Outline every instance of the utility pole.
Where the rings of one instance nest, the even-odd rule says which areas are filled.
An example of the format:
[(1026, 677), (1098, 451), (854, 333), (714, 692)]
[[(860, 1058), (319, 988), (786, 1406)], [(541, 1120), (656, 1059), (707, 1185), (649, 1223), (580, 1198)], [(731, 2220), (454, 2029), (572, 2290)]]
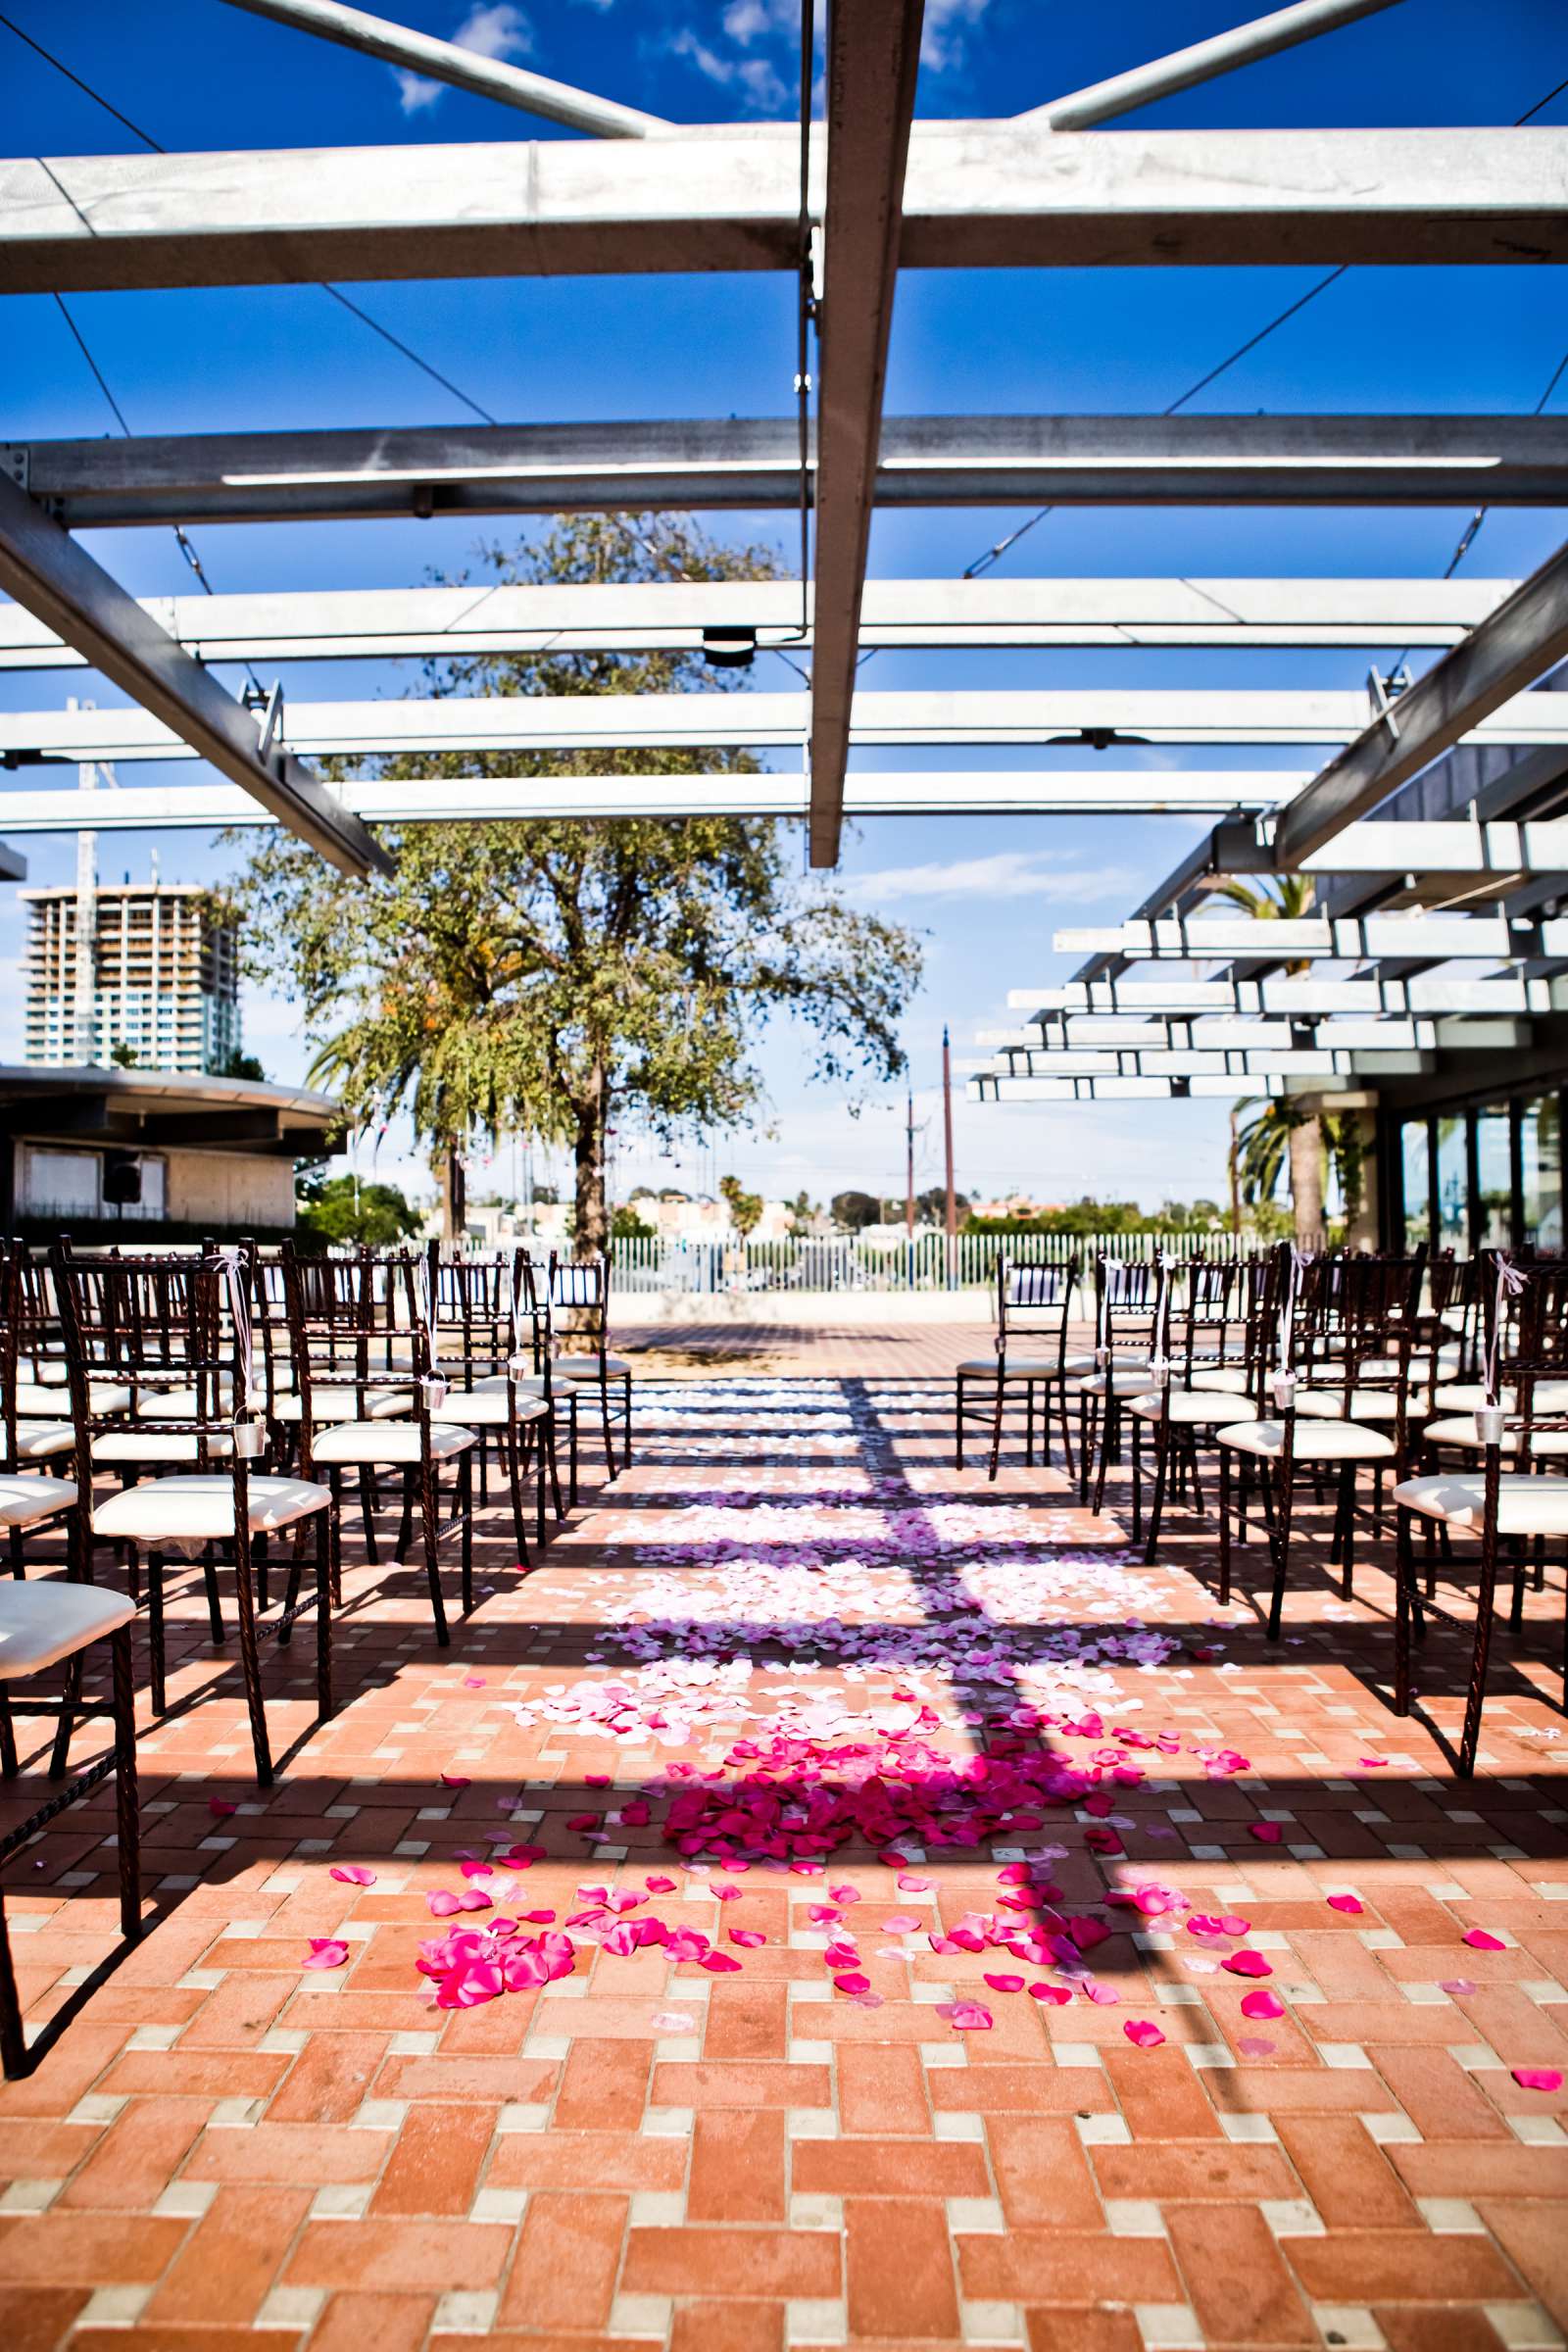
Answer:
[(956, 1283), (956, 1225), (951, 1083), (951, 1057), (949, 1028), (945, 1023), (943, 1035), (943, 1088), (946, 1190), (945, 1226), (947, 1241), (948, 1288), (955, 1288)]
[(1238, 1114), (1234, 1105), (1230, 1113), (1230, 1140), (1229, 1162), (1231, 1224), (1233, 1235), (1239, 1237), (1242, 1229), (1239, 1169)]
[(914, 1145), (915, 1131), (912, 1109), (912, 1087), (906, 1093), (906, 1238), (912, 1247), (915, 1223), (914, 1175)]

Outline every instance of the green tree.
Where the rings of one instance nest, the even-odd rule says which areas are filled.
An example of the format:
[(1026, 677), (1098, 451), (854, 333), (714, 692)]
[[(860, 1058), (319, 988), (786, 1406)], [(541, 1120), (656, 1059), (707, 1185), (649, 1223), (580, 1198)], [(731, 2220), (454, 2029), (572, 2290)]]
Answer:
[(746, 1239), (760, 1221), (765, 1201), (761, 1196), (745, 1192), (736, 1176), (727, 1175), (719, 1181), (718, 1191), (729, 1209), (732, 1224), (742, 1240)]
[[(1297, 1238), (1301, 1247), (1318, 1241), (1324, 1226), (1323, 1159), (1328, 1139), (1318, 1117), (1286, 1102), (1269, 1107), (1277, 1114), (1271, 1124), (1262, 1113), (1250, 1125), (1267, 1127), (1281, 1147), (1276, 1155), (1270, 1144), (1258, 1144), (1254, 1155), (1261, 1167), (1272, 1162), (1274, 1181), (1261, 1191), (1246, 1192), (1246, 1150), (1238, 1138), (1238, 1163), (1247, 1200), (1272, 1199), (1282, 1162), (1288, 1160)], [(1211, 895), (1245, 910), (1253, 921), (1298, 921), (1310, 915), (1315, 898), (1313, 879), (1305, 874), (1290, 874), (1254, 882), (1230, 877)], [(1299, 972), (1307, 966), (1282, 957), (1287, 972)]]
[(829, 1209), (835, 1226), (855, 1234), (881, 1221), (881, 1206), (877, 1199), (861, 1191), (850, 1190), (834, 1196)]
[(264, 1083), (268, 1081), (268, 1074), (260, 1059), (254, 1055), (235, 1049), (226, 1057), (215, 1074), (225, 1078)]
[(349, 1242), (365, 1243), (373, 1247), (392, 1247), (418, 1232), (423, 1219), (399, 1189), (381, 1182), (362, 1183), (347, 1175), (331, 1177), (310, 1172), (301, 1179), (296, 1227), (301, 1235), (324, 1247)]
[(654, 1240), (658, 1238), (657, 1229), (642, 1218), (634, 1205), (622, 1204), (614, 1208), (612, 1220), (612, 1240)]
[[(658, 1138), (743, 1124), (760, 1099), (751, 1047), (768, 1017), (790, 1011), (816, 1033), (815, 1076), (840, 1086), (894, 1077), (904, 1066), (897, 1023), (920, 971), (912, 934), (794, 881), (795, 846), (775, 821), (713, 816), (669, 821), (578, 819), (434, 823), (385, 835), (398, 859), (394, 877), (345, 880), (286, 834), (256, 851), (240, 883), (251, 967), (300, 1001), (317, 1054), (311, 1076), (333, 1087), (356, 1125), (407, 1108), (442, 1170), (449, 1225), (459, 1222), (463, 1154), (475, 1134), (520, 1131), (572, 1150), (575, 1167), (574, 1248), (590, 1255), (606, 1246), (605, 1135), (626, 1107)], [(581, 516), (558, 519), (537, 544), (484, 557), (498, 580), (539, 583), (760, 578), (774, 569), (766, 551), (722, 548), (689, 525), (663, 517)], [(430, 695), (662, 694), (726, 684), (692, 652), (466, 657), (433, 665), (422, 690)], [(454, 756), (382, 762), (383, 774), (552, 776), (755, 769), (748, 753), (678, 750)]]

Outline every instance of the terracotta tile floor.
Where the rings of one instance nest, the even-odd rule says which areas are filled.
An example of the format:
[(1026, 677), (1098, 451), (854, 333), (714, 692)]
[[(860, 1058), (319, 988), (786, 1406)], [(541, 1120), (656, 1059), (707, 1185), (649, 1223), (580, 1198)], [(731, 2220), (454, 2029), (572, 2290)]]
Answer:
[[(636, 1468), (596, 1491), (525, 1579), (497, 1509), (483, 1523), (477, 1610), (438, 1653), (413, 1574), (355, 1566), (336, 1639), (341, 1712), (258, 1792), (233, 1670), (210, 1652), (198, 1585), (177, 1585), (170, 1715), (141, 1745), (150, 1934), (90, 1990), (114, 1932), (107, 1803), (68, 1815), (7, 1874), (14, 1950), (35, 2027), (77, 2004), (34, 2075), (0, 2095), (0, 2342), (8, 2352), (231, 2352), (260, 2330), (284, 2352), (459, 2352), (471, 2341), (764, 2352), (789, 2344), (996, 2344), (1093, 2352), (1198, 2346), (1538, 2347), (1568, 2326), (1568, 2094), (1521, 2087), (1511, 2070), (1568, 2067), (1568, 1878), (1557, 1682), (1561, 1568), (1497, 1657), (1477, 1782), (1456, 1787), (1429, 1722), (1386, 1712), (1390, 1595), (1367, 1526), (1350, 1607), (1309, 1524), (1279, 1646), (1264, 1644), (1248, 1599), (1216, 1618), (1210, 1530), (1178, 1512), (1160, 1566), (1134, 1562), (1120, 1512), (1080, 1513), (1059, 1469), (953, 1473), (949, 1384), (937, 1374), (974, 1335), (916, 1334), (923, 1379), (874, 1334), (770, 1340), (789, 1371), (641, 1380)], [(572, 1973), (466, 2009), (432, 2007), (420, 1941), (486, 1927), (503, 1909), (574, 1943)], [(275, 1745), (311, 1731), (310, 1642), (268, 1666)], [(1447, 1734), (1460, 1711), (1464, 1659), (1436, 1635), (1423, 1661), (1425, 1703)], [(986, 1945), (987, 1928), (1018, 1939), (1086, 1921), (1077, 1967)], [(1109, 1758), (1094, 1804), (1030, 1800), (1023, 1783)], [(495, 1909), (432, 1918), (429, 1896), (485, 1887), (459, 1860), (491, 1853)], [(633, 1936), (651, 1916), (734, 1964), (717, 1971)], [(673, 1882), (619, 1915), (583, 1888), (646, 1895), (649, 1878)], [(306, 1971), (312, 1938), (337, 1938), (347, 1965)], [(1221, 1964), (1244, 1948), (1272, 1973), (1251, 1983)], [(1248, 1923), (1194, 1936), (1190, 1913)], [(863, 1832), (899, 1830), (890, 1866)]]

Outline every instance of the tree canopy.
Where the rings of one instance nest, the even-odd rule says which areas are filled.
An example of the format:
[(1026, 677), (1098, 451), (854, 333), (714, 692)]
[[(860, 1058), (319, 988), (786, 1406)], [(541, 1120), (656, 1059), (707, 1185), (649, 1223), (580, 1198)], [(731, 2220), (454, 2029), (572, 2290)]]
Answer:
[[(317, 1055), (312, 1077), (334, 1088), (352, 1123), (381, 1122), (402, 1108), (446, 1164), (450, 1222), (461, 1222), (461, 1157), (470, 1137), (515, 1131), (571, 1148), (576, 1165), (575, 1248), (588, 1254), (607, 1241), (604, 1172), (606, 1130), (624, 1112), (661, 1140), (742, 1125), (762, 1102), (754, 1045), (769, 1018), (786, 1011), (815, 1033), (813, 1075), (847, 1091), (900, 1072), (899, 1017), (919, 977), (920, 954), (911, 934), (796, 878), (792, 843), (775, 820), (713, 816), (679, 819), (452, 821), (382, 831), (398, 861), (393, 876), (348, 881), (288, 835), (269, 839), (238, 883), (250, 968), (299, 1001)], [(765, 577), (774, 567), (764, 550), (723, 548), (690, 525), (662, 517), (579, 516), (558, 519), (536, 544), (485, 551), (485, 568), (503, 581), (576, 582)], [(727, 684), (693, 653), (468, 656), (430, 666), (420, 690), (429, 695), (662, 694)], [(401, 758), (380, 763), (387, 775), (573, 775), (755, 769), (748, 753), (676, 750)]]

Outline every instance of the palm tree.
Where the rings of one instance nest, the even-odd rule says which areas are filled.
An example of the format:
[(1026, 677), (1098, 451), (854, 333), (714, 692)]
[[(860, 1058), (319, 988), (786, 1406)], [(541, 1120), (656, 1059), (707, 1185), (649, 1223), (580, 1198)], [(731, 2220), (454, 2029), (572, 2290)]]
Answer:
[[(1283, 1162), (1288, 1155), (1298, 1244), (1305, 1246), (1318, 1240), (1323, 1226), (1323, 1163), (1327, 1124), (1283, 1101), (1260, 1105), (1238, 1138), (1244, 1196), (1249, 1201), (1272, 1198)], [(1255, 882), (1233, 877), (1223, 881), (1211, 895), (1245, 910), (1253, 921), (1297, 921), (1309, 914), (1314, 903), (1314, 882), (1309, 875), (1290, 874)], [(1285, 961), (1287, 973), (1308, 968), (1300, 961)], [(1254, 1108), (1250, 1101), (1236, 1107)]]

